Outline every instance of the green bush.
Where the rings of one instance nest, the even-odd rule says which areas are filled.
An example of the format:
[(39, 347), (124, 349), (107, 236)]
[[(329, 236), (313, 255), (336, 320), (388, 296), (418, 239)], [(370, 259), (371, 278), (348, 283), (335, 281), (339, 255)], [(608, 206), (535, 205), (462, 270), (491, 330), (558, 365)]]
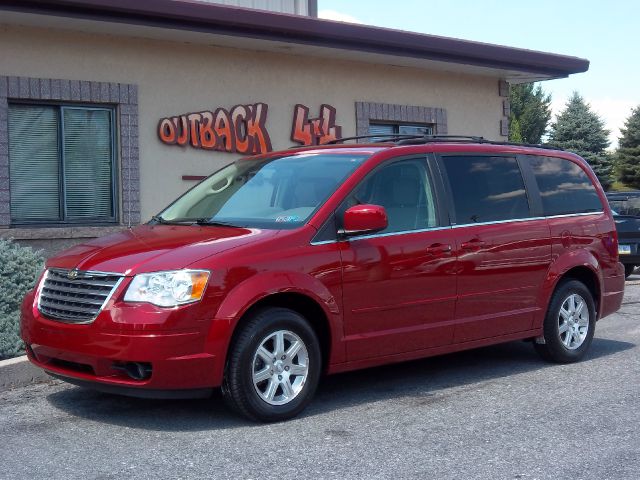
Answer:
[(44, 259), (39, 251), (35, 251), (28, 247), (21, 246), (10, 240), (0, 238), (0, 360), (13, 357), (23, 353), (24, 347), (19, 335), (19, 324), (20, 308), (24, 295), (33, 287), (44, 264)]

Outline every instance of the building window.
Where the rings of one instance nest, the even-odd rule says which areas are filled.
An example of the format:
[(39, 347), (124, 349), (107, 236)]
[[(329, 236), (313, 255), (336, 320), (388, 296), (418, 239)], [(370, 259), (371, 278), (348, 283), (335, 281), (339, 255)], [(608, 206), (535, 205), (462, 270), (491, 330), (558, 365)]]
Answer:
[(116, 181), (114, 108), (55, 105), (10, 104), (8, 115), (10, 195), (11, 224), (44, 223), (48, 224), (99, 223), (116, 222)]
[(375, 135), (379, 133), (382, 136), (396, 133), (413, 135), (418, 134), (446, 135), (448, 131), (447, 120), (447, 113), (445, 108), (366, 102), (356, 102), (356, 127), (357, 135)]
[(20, 239), (46, 239), (89, 238), (112, 232), (121, 225), (140, 224), (140, 179), (138, 133), (138, 87), (134, 84), (77, 80), (7, 76), (0, 75), (0, 235)]
[[(376, 123), (370, 122), (368, 135), (377, 135), (381, 138), (388, 137), (394, 135), (434, 135), (434, 129), (433, 125), (425, 124), (409, 124), (387, 123)], [(371, 139), (375, 141), (378, 137)]]

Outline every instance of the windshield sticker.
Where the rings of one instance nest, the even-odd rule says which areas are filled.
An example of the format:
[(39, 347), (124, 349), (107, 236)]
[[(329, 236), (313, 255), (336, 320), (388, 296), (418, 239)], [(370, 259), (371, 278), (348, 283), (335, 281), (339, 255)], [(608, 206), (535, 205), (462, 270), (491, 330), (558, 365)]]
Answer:
[(296, 222), (300, 220), (298, 215), (290, 215), (288, 216), (279, 216), (274, 220), (278, 223), (281, 223)]

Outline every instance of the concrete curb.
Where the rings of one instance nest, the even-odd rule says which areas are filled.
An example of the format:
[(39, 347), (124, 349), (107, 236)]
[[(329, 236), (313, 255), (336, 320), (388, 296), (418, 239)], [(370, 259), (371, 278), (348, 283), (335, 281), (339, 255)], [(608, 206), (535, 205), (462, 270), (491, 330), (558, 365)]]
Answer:
[(25, 355), (20, 357), (0, 361), (0, 392), (8, 389), (25, 386), (31, 384), (45, 382), (51, 380), (50, 376), (46, 374), (43, 370), (30, 363)]

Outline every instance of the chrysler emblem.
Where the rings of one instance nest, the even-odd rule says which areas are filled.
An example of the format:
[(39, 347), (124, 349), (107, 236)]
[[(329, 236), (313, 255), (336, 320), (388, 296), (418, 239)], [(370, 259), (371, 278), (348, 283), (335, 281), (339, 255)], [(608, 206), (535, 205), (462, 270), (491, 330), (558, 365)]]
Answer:
[(70, 270), (68, 273), (68, 279), (73, 280), (75, 280), (78, 276), (78, 271), (76, 270)]

